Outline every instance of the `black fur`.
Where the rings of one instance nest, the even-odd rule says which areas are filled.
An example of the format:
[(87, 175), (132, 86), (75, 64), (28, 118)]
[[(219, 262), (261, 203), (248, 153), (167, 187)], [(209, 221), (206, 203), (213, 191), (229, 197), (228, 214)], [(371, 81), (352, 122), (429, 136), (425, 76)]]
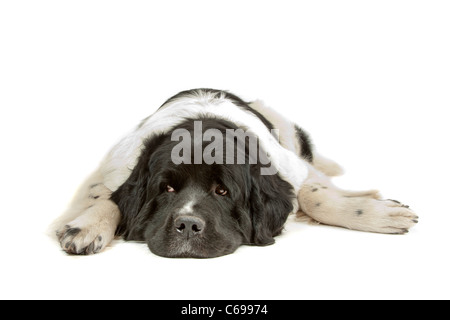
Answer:
[[(215, 164), (183, 164), (175, 165), (171, 160), (171, 151), (178, 142), (171, 141), (171, 132), (156, 136), (145, 142), (145, 147), (128, 180), (116, 191), (112, 194), (111, 199), (118, 205), (122, 215), (122, 219), (117, 230), (117, 235), (123, 235), (126, 240), (146, 241), (151, 251), (159, 255), (169, 257), (194, 257), (203, 258), (214, 257), (232, 253), (242, 244), (267, 245), (274, 243), (274, 237), (280, 233), (288, 215), (292, 210), (293, 191), (291, 185), (276, 175), (260, 175), (261, 164)], [(175, 219), (191, 199), (194, 199), (191, 215), (202, 219), (205, 223), (204, 231), (200, 235), (188, 239), (181, 237), (174, 224)], [(235, 125), (227, 121), (215, 119), (202, 119), (203, 131), (212, 128), (223, 132), (227, 129), (238, 129)], [(192, 133), (194, 129), (194, 120), (190, 119), (177, 127), (185, 129)], [(217, 184), (225, 187), (228, 192), (224, 197), (213, 192)], [(167, 192), (169, 184), (176, 192)], [(208, 145), (204, 142), (203, 149)]]
[(305, 131), (296, 125), (295, 124), (296, 135), (301, 149), (300, 156), (306, 160), (311, 163), (313, 162), (313, 145), (309, 136)]

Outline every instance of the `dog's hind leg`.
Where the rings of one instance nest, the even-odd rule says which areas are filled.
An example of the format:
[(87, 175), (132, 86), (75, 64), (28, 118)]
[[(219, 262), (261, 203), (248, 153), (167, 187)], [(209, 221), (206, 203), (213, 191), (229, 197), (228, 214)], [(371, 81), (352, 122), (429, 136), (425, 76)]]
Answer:
[(316, 152), (314, 152), (313, 161), (313, 166), (317, 169), (323, 173), (328, 176), (339, 176), (343, 174), (344, 172), (343, 168), (337, 163), (336, 162), (321, 155)]
[(373, 190), (369, 191), (348, 191), (342, 190), (332, 184), (330, 178), (312, 166), (309, 166), (309, 175), (302, 186), (298, 195), (299, 204), (301, 209), (298, 216), (305, 214), (317, 221), (324, 224), (343, 227), (356, 230), (382, 233), (401, 234), (405, 233), (418, 222), (418, 217), (409, 207), (394, 200), (381, 200), (377, 191)]
[(63, 250), (70, 254), (75, 254), (84, 255), (96, 253), (102, 250), (113, 240), (121, 215), (118, 207), (114, 202), (110, 200), (111, 191), (102, 183), (103, 179), (100, 173), (96, 172), (81, 186), (68, 210), (59, 218), (54, 222), (51, 228), (56, 234)]

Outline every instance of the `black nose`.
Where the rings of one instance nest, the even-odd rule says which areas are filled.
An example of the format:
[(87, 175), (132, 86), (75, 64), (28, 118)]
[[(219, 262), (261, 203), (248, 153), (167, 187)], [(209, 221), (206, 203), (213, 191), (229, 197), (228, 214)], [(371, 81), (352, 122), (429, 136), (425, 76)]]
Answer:
[(174, 222), (175, 226), (177, 232), (183, 235), (188, 238), (199, 235), (200, 234), (204, 231), (205, 225), (205, 221), (202, 219), (198, 217), (186, 215), (184, 215), (176, 218)]

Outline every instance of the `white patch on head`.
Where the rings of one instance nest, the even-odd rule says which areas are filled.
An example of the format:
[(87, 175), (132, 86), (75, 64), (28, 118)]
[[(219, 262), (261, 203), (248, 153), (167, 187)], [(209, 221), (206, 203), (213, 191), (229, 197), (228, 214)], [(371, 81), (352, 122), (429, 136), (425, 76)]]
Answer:
[(192, 200), (188, 202), (181, 208), (180, 213), (181, 214), (189, 214), (193, 213), (193, 207), (195, 203), (194, 200)]

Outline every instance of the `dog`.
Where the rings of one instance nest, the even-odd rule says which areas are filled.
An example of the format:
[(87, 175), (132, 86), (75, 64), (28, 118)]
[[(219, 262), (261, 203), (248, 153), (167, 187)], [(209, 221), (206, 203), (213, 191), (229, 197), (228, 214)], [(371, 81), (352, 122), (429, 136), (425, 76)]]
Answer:
[(68, 210), (55, 222), (54, 229), (63, 250), (69, 254), (86, 255), (101, 252), (117, 235), (131, 241), (145, 241), (153, 254), (165, 257), (211, 258), (230, 254), (242, 245), (266, 246), (274, 243), (290, 214), (308, 218), (319, 223), (363, 231), (392, 234), (404, 234), (418, 222), (418, 217), (409, 207), (395, 200), (382, 200), (377, 191), (345, 191), (335, 186), (329, 178), (343, 173), (339, 165), (317, 153), (308, 134), (301, 128), (260, 101), (246, 102), (230, 92), (212, 89), (195, 89), (181, 92), (167, 100), (155, 113), (143, 120), (108, 153), (99, 167), (80, 188)]

